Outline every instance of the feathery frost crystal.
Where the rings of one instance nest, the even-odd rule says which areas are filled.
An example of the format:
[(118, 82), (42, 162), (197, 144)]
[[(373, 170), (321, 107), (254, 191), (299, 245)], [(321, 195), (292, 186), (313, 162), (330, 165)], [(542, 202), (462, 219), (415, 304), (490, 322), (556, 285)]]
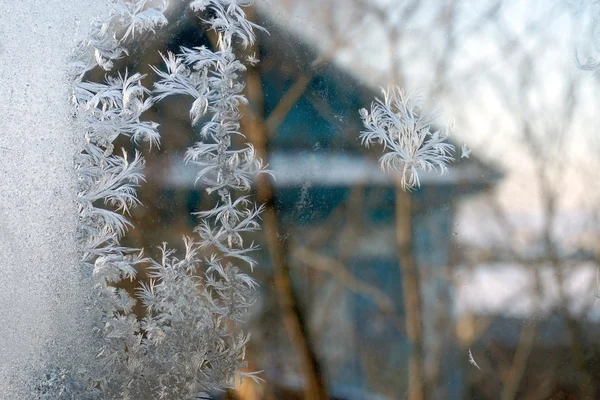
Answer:
[(474, 358), (470, 348), (469, 347), (468, 353), (469, 359), (469, 363), (474, 366), (480, 370), (481, 370), (480, 366), (477, 364)]
[(384, 154), (380, 159), (381, 168), (386, 172), (395, 171), (401, 172), (401, 185), (406, 191), (420, 186), (417, 170), (428, 171), (438, 171), (443, 174), (447, 172), (447, 164), (455, 159), (450, 155), (455, 147), (445, 141), (449, 134), (449, 128), (434, 126), (436, 115), (426, 113), (422, 107), (422, 100), (418, 97), (404, 94), (400, 88), (394, 87), (387, 91), (383, 90), (384, 100), (377, 99), (372, 103), (370, 112), (364, 108), (359, 111), (365, 130), (361, 132), (360, 139), (367, 148), (375, 142), (384, 146)]
[[(166, 24), (166, 0), (114, 0), (108, 17), (93, 24), (88, 40), (79, 45), (72, 65), (74, 118), (82, 132), (81, 149), (75, 160), (78, 183), (80, 267), (88, 285), (94, 289), (84, 306), (94, 329), (90, 334), (98, 345), (87, 365), (50, 366), (44, 380), (33, 385), (36, 399), (193, 399), (210, 398), (207, 393), (234, 386), (239, 378), (246, 376), (257, 380), (255, 374), (241, 372), (248, 337), (238, 328), (255, 300), (256, 282), (233, 263), (238, 259), (252, 267), (256, 264), (249, 253), (257, 247), (244, 242), (243, 235), (259, 229), (260, 209), (245, 195), (236, 195), (234, 191), (248, 192), (256, 174), (264, 171), (251, 146), (231, 150), (231, 135), (239, 135), (240, 105), (247, 101), (242, 94), (244, 86), (239, 80), (245, 69), (233, 52), (234, 39), (246, 46), (254, 42), (253, 24), (247, 21), (242, 7), (252, 5), (250, 0), (195, 0), (188, 6), (211, 16), (205, 23), (218, 34), (218, 52), (202, 47), (192, 49), (182, 48), (179, 56), (170, 53), (165, 57), (166, 71), (153, 68), (159, 78), (153, 93), (143, 86), (141, 74), (110, 74), (115, 60), (129, 55), (125, 45), (139, 33), (154, 30)], [(121, 134), (158, 147), (160, 137), (157, 123), (141, 120), (141, 115), (155, 103), (171, 95), (187, 95), (195, 98), (190, 111), (191, 126), (205, 121), (197, 143), (186, 152), (185, 161), (199, 166), (197, 180), (208, 192), (218, 194), (218, 204), (211, 210), (200, 212), (201, 222), (196, 229), (200, 241), (184, 237), (186, 252), (181, 260), (163, 243), (161, 261), (146, 258), (140, 250), (120, 246), (120, 239), (131, 225), (125, 215), (139, 203), (135, 189), (144, 181), (142, 156), (138, 152), (131, 158), (124, 150), (121, 155), (114, 154), (113, 142)], [(142, 283), (135, 299), (114, 284), (124, 279), (134, 279), (139, 265), (149, 265), (149, 283)], [(104, 83), (84, 82), (85, 73), (97, 66), (108, 72)], [(145, 306), (146, 313), (141, 322), (132, 311), (138, 300)], [(201, 257), (199, 252), (208, 248), (215, 250), (210, 257)]]
[(120, 0), (112, 0), (109, 8), (111, 13), (103, 19), (94, 21), (87, 39), (77, 45), (76, 58), (72, 64), (72, 73), (80, 78), (88, 71), (98, 66), (107, 71), (113, 70), (114, 62), (128, 55), (127, 44), (134, 38), (136, 33), (142, 33), (146, 31), (154, 32), (156, 28), (166, 25), (168, 21), (163, 14), (167, 7), (167, 0), (136, 0), (132, 1)]

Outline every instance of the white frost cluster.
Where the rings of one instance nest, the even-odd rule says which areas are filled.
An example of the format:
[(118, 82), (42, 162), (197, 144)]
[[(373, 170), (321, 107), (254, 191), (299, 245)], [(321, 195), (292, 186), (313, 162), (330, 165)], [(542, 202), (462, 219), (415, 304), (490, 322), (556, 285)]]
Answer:
[[(85, 307), (92, 321), (96, 358), (91, 365), (61, 366), (51, 369), (35, 388), (37, 399), (208, 399), (208, 392), (234, 386), (239, 378), (246, 376), (257, 379), (252, 373), (243, 373), (245, 344), (249, 338), (238, 328), (255, 300), (256, 282), (233, 263), (237, 258), (254, 267), (255, 262), (248, 254), (257, 247), (244, 243), (243, 234), (258, 230), (260, 210), (246, 195), (236, 196), (234, 191), (248, 192), (255, 175), (264, 170), (251, 145), (238, 151), (230, 148), (232, 135), (239, 134), (240, 104), (247, 102), (242, 93), (243, 85), (239, 80), (244, 68), (231, 49), (236, 39), (246, 46), (254, 40), (253, 24), (247, 21), (242, 7), (252, 4), (247, 0), (206, 0), (191, 2), (192, 9), (207, 11), (213, 16), (206, 23), (218, 33), (220, 50), (215, 52), (205, 48), (183, 49), (181, 56), (168, 55), (166, 73), (155, 69), (159, 76), (154, 93), (142, 86), (143, 74), (108, 75), (103, 83), (83, 82), (83, 76), (90, 67), (83, 51), (75, 63), (80, 72), (73, 80), (74, 119), (82, 131), (81, 150), (75, 161), (78, 181), (78, 222), (81, 254), (80, 269), (94, 288)], [(214, 209), (198, 213), (202, 221), (196, 230), (200, 239), (185, 238), (186, 254), (181, 260), (163, 244), (161, 261), (147, 259), (140, 250), (120, 246), (120, 239), (131, 225), (126, 217), (129, 209), (137, 204), (136, 189), (144, 180), (142, 155), (114, 154), (113, 142), (121, 134), (157, 146), (160, 140), (157, 123), (141, 120), (141, 115), (157, 101), (175, 94), (191, 95), (195, 100), (190, 113), (193, 126), (208, 118), (201, 130), (202, 140), (187, 151), (186, 160), (199, 166), (198, 179), (210, 193), (217, 193), (219, 201)], [(164, 16), (165, 2), (117, 0), (109, 18), (94, 25), (87, 48), (94, 53), (96, 64), (107, 71), (113, 67), (112, 61), (128, 54), (121, 45), (136, 33), (166, 24)], [(137, 265), (149, 265), (150, 282), (142, 285), (135, 298), (113, 285), (124, 279), (135, 279)], [(147, 310), (141, 322), (132, 311), (138, 300)], [(208, 259), (199, 256), (205, 247), (216, 250)]]
[(406, 95), (399, 87), (392, 87), (387, 91), (383, 90), (384, 100), (377, 99), (372, 103), (370, 112), (364, 108), (359, 111), (365, 130), (361, 132), (360, 139), (367, 148), (374, 143), (383, 145), (385, 153), (380, 159), (381, 168), (387, 172), (396, 171), (401, 173), (401, 185), (406, 191), (420, 186), (417, 170), (430, 171), (438, 171), (443, 174), (447, 172), (447, 163), (455, 160), (451, 154), (455, 147), (445, 141), (450, 133), (446, 127), (434, 127), (436, 115), (426, 113), (422, 107), (422, 100), (416, 96)]
[(203, 220), (196, 230), (202, 239), (202, 246), (212, 246), (228, 258), (237, 258), (254, 267), (255, 262), (248, 254), (256, 247), (252, 244), (244, 244), (242, 235), (259, 229), (258, 219), (261, 211), (245, 196), (233, 198), (232, 191), (249, 191), (251, 183), (257, 174), (265, 171), (260, 160), (256, 159), (254, 148), (250, 145), (242, 149), (231, 149), (232, 136), (240, 134), (240, 116), (239, 106), (248, 102), (242, 93), (244, 86), (238, 79), (247, 69), (234, 55), (231, 41), (238, 39), (244, 45), (252, 43), (255, 38), (252, 28), (256, 26), (247, 21), (242, 7), (251, 3), (247, 0), (229, 0), (225, 2), (203, 0), (192, 2), (192, 8), (203, 9), (210, 8), (214, 16), (208, 22), (215, 31), (219, 32), (219, 50), (214, 52), (206, 47), (182, 48), (179, 55), (169, 54), (162, 57), (166, 65), (166, 71), (155, 70), (159, 77), (154, 90), (157, 101), (172, 95), (185, 95), (193, 98), (190, 114), (191, 123), (196, 126), (203, 117), (207, 119), (200, 131), (200, 140), (186, 152), (186, 161), (197, 165), (199, 169), (196, 181), (205, 186), (208, 193), (218, 192), (220, 202), (214, 209), (199, 213)]
[(78, 44), (76, 51), (76, 60), (72, 65), (72, 73), (80, 77), (97, 65), (107, 71), (113, 70), (115, 61), (128, 55), (127, 43), (134, 38), (136, 33), (140, 34), (146, 31), (154, 32), (156, 28), (166, 25), (168, 21), (163, 14), (167, 7), (167, 0), (136, 0), (132, 1), (122, 0), (111, 0), (110, 13), (104, 19), (94, 20), (87, 40)]
[(127, 76), (107, 77), (105, 84), (90, 82), (79, 82), (74, 85), (74, 100), (78, 106), (78, 110), (89, 128), (87, 134), (86, 142), (96, 143), (112, 151), (112, 141), (119, 135), (124, 135), (130, 137), (137, 143), (141, 141), (149, 142), (151, 146), (159, 143), (158, 123), (140, 120), (142, 113), (149, 109), (153, 103), (152, 98), (147, 95), (151, 92), (141, 85), (141, 80), (146, 76), (136, 73), (131, 76)]

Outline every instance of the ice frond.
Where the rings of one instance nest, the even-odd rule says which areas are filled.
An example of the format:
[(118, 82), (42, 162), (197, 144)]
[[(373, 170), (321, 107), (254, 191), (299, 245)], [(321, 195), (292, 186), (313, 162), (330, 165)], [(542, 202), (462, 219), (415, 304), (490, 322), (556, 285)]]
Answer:
[(471, 349), (469, 349), (468, 352), (469, 359), (469, 363), (471, 364), (480, 370), (482, 370), (476, 362), (472, 354)]
[[(259, 229), (261, 207), (255, 206), (248, 196), (234, 192), (248, 192), (257, 173), (267, 172), (250, 144), (238, 150), (231, 148), (232, 135), (240, 135), (240, 105), (246, 104), (241, 79), (246, 67), (234, 55), (232, 42), (235, 38), (248, 46), (255, 38), (253, 31), (257, 26), (246, 20), (243, 8), (251, 4), (249, 0), (195, 0), (189, 5), (196, 11), (208, 11), (210, 28), (218, 32), (220, 50), (215, 52), (203, 47), (181, 49), (181, 53), (161, 55), (166, 69), (153, 68), (158, 78), (154, 87), (154, 96), (141, 84), (145, 76), (138, 73), (113, 74), (100, 83), (82, 81), (86, 72), (98, 65), (105, 70), (113, 69), (117, 60), (128, 55), (129, 41), (148, 31), (152, 32), (168, 22), (163, 14), (167, 4), (162, 0), (112, 0), (109, 16), (94, 22), (87, 40), (78, 44), (71, 67), (74, 119), (81, 133), (81, 147), (75, 158), (77, 185), (78, 237), (80, 249), (79, 268), (92, 289), (84, 306), (93, 324), (92, 336), (96, 341), (95, 358), (83, 374), (74, 373), (82, 368), (54, 369), (38, 386), (38, 397), (46, 399), (71, 398), (81, 399), (206, 398), (206, 393), (234, 386), (237, 378), (245, 376), (256, 379), (255, 375), (241, 373), (248, 336), (241, 333), (238, 323), (244, 320), (256, 298), (256, 282), (233, 263), (241, 260), (253, 267), (256, 263), (250, 254), (257, 247), (245, 236)], [(193, 98), (190, 116), (192, 126), (205, 122), (200, 132), (201, 140), (188, 150), (185, 161), (199, 166), (198, 179), (208, 192), (218, 194), (218, 205), (197, 215), (203, 220), (196, 230), (199, 240), (184, 238), (185, 254), (181, 259), (165, 245), (161, 246), (162, 257), (157, 261), (145, 257), (141, 251), (120, 245), (120, 239), (131, 225), (127, 218), (130, 209), (139, 203), (135, 190), (144, 180), (144, 161), (140, 154), (113, 154), (115, 140), (120, 135), (159, 146), (158, 124), (143, 119), (143, 115), (154, 103), (172, 95), (185, 95)], [(149, 281), (142, 283), (134, 296), (114, 285), (124, 279), (134, 280), (140, 265), (147, 265)], [(145, 316), (139, 321), (133, 310), (138, 301), (145, 309)], [(215, 253), (207, 259), (200, 257), (201, 250), (211, 247)]]
[(74, 77), (80, 80), (86, 72), (97, 65), (108, 72), (114, 68), (114, 62), (128, 55), (127, 42), (138, 34), (149, 31), (154, 32), (156, 28), (166, 25), (168, 21), (163, 14), (167, 6), (167, 0), (154, 1), (150, 0), (112, 0), (109, 9), (109, 14), (104, 18), (93, 21), (87, 40), (79, 44), (75, 53), (71, 68)]
[(246, 47), (255, 41), (255, 36), (254, 29), (264, 30), (265, 29), (247, 20), (246, 15), (243, 8), (253, 4), (254, 0), (195, 0), (190, 3), (190, 8), (194, 11), (202, 11), (211, 10), (213, 15), (209, 20), (204, 21), (211, 26), (211, 28), (219, 33), (219, 44), (221, 48), (226, 48), (231, 47), (233, 39), (237, 37), (241, 40), (243, 46)]
[(406, 191), (420, 186), (418, 170), (427, 171), (438, 171), (443, 174), (447, 171), (447, 164), (455, 159), (451, 155), (455, 147), (445, 141), (449, 135), (449, 131), (446, 127), (436, 128), (434, 124), (437, 114), (429, 114), (422, 108), (422, 100), (414, 95), (407, 95), (396, 86), (387, 90), (383, 90), (384, 100), (377, 99), (372, 103), (370, 111), (363, 109), (359, 111), (365, 130), (361, 131), (360, 137), (362, 144), (368, 147), (375, 143), (382, 145), (384, 153), (380, 159), (380, 163), (383, 170), (389, 172), (397, 172), (401, 174), (400, 184)]
[(150, 31), (155, 32), (155, 28), (166, 25), (168, 22), (163, 13), (166, 6), (166, 2), (160, 4), (155, 8), (144, 8), (149, 1), (140, 1), (136, 3), (117, 3), (114, 8), (123, 25), (127, 27), (120, 41), (126, 41), (129, 37), (134, 38), (135, 32), (142, 33), (146, 31)]
[(258, 222), (262, 207), (248, 207), (250, 201), (244, 195), (233, 201), (232, 191), (248, 192), (257, 174), (268, 172), (256, 156), (254, 148), (250, 145), (240, 149), (231, 149), (232, 136), (240, 134), (240, 106), (248, 102), (242, 94), (244, 86), (240, 79), (246, 68), (236, 57), (232, 50), (232, 37), (241, 38), (244, 45), (254, 41), (253, 25), (247, 21), (242, 7), (250, 5), (251, 1), (196, 0), (189, 5), (196, 11), (208, 11), (212, 18), (206, 22), (219, 33), (219, 51), (213, 51), (206, 47), (182, 48), (179, 56), (171, 53), (162, 56), (166, 68), (162, 71), (155, 69), (159, 78), (155, 84), (153, 94), (158, 101), (172, 95), (186, 95), (192, 97), (193, 101), (190, 111), (191, 124), (195, 125), (204, 120), (200, 133), (200, 140), (186, 151), (185, 161), (198, 167), (196, 183), (204, 186), (209, 194), (218, 193), (220, 203), (212, 210), (198, 213), (202, 220), (195, 230), (201, 238), (199, 245), (203, 247), (213, 247), (226, 257), (241, 260), (253, 267), (255, 263), (250, 254), (257, 246), (244, 244), (244, 236), (259, 229)]
[(153, 99), (148, 95), (150, 91), (142, 85), (141, 80), (146, 76), (137, 73), (130, 76), (126, 73), (123, 77), (120, 73), (117, 77), (107, 77), (105, 83), (79, 82), (74, 85), (74, 98), (77, 106), (78, 114), (88, 128), (88, 140), (113, 151), (111, 144), (119, 134), (131, 137), (136, 142), (145, 141), (152, 145), (158, 146), (160, 137), (158, 130), (159, 125), (153, 122), (141, 120), (141, 115), (153, 105)]
[(142, 263), (146, 263), (150, 261), (149, 259), (143, 257), (143, 251), (136, 254), (114, 254), (98, 257), (95, 262), (93, 274), (97, 281), (105, 284), (118, 282), (124, 279), (131, 279), (135, 278), (136, 274), (135, 266)]
[(188, 67), (184, 62), (183, 58), (174, 55), (173, 53), (169, 52), (166, 58), (162, 53), (161, 56), (167, 68), (166, 72), (160, 70), (153, 66), (153, 69), (158, 77), (157, 81), (154, 85), (154, 95), (157, 102), (168, 96), (175, 95), (186, 95), (191, 96), (197, 99), (208, 94), (208, 85), (207, 72), (204, 75), (192, 74)]
[[(127, 159), (127, 153), (123, 150), (123, 157), (112, 155), (103, 159), (104, 164), (91, 179), (88, 179), (85, 189), (81, 191), (78, 197), (80, 203), (84, 207), (91, 207), (92, 203), (102, 199), (107, 204), (116, 207), (116, 209), (126, 212), (138, 202), (135, 189), (144, 178), (141, 172), (143, 161), (140, 154), (137, 151), (134, 160), (130, 163)], [(93, 168), (79, 165), (78, 170), (89, 174)]]
[(214, 192), (224, 188), (234, 190), (249, 191), (257, 174), (262, 173), (270, 173), (262, 165), (261, 161), (255, 157), (255, 152), (253, 147), (249, 144), (246, 149), (236, 150), (227, 150), (223, 152), (224, 158), (219, 153), (219, 147), (215, 144), (207, 144), (202, 142), (198, 142), (186, 152), (185, 161), (197, 165), (199, 168), (196, 178), (196, 183), (200, 183), (205, 186), (208, 193)]

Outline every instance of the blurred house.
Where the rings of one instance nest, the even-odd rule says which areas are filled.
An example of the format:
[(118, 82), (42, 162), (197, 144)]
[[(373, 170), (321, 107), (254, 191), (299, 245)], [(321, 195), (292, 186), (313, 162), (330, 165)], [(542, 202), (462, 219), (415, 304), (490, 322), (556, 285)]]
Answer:
[[(260, 74), (264, 118), (271, 129), (267, 144), (268, 164), (274, 175), (275, 201), (281, 230), (286, 237), (295, 288), (331, 393), (338, 399), (400, 398), (406, 391), (406, 364), (410, 350), (404, 338), (401, 276), (398, 267), (395, 233), (395, 180), (380, 171), (377, 150), (366, 151), (359, 143), (358, 136), (362, 126), (357, 110), (368, 105), (379, 92), (361, 83), (360, 79), (332, 64), (313, 64), (319, 54), (312, 45), (304, 42), (268, 18), (259, 16), (258, 20), (270, 33), (259, 33), (256, 71)], [(489, 188), (500, 178), (499, 172), (478, 160), (475, 155), (463, 160), (458, 153), (448, 174), (420, 173), (422, 187), (412, 193), (413, 238), (412, 246), (422, 281), (423, 311), (428, 373), (437, 383), (440, 398), (461, 398), (463, 373), (456, 366), (457, 349), (452, 320), (451, 283), (449, 270), (455, 206), (461, 198)], [(148, 156), (148, 184), (141, 188), (140, 197), (145, 207), (133, 215), (135, 230), (129, 238), (134, 244), (146, 247), (158, 245), (168, 235), (173, 245), (184, 234), (189, 234), (197, 222), (189, 214), (209, 206), (211, 200), (194, 184), (196, 169), (183, 163), (183, 151), (198, 139), (189, 127), (189, 99), (174, 98), (158, 103), (155, 118), (162, 126), (163, 141), (161, 150)], [(283, 329), (267, 255), (254, 272), (261, 284), (262, 295), (250, 325), (252, 333), (250, 356), (268, 384), (291, 399), (293, 391), (301, 392), (302, 382), (296, 357)], [(139, 65), (161, 65), (157, 50), (178, 52), (179, 46), (210, 46), (211, 42), (193, 18), (178, 23), (176, 32), (145, 55)]]

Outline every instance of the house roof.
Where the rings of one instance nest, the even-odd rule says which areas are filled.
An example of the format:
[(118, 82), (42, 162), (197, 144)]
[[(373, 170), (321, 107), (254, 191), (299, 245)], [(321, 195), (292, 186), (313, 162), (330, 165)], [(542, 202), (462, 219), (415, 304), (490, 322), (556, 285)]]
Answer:
[[(275, 187), (282, 188), (301, 187), (307, 185), (326, 187), (335, 187), (357, 185), (392, 185), (395, 181), (395, 175), (386, 173), (382, 171), (377, 161), (359, 154), (339, 152), (284, 152), (280, 151), (270, 154), (268, 169), (273, 172)], [(434, 185), (457, 185), (463, 183), (487, 185), (490, 179), (482, 173), (482, 169), (473, 163), (461, 163), (449, 169), (448, 173), (442, 175), (434, 172), (419, 172), (419, 178), (423, 184)], [(194, 187), (197, 169), (184, 163), (183, 156), (169, 160), (167, 169), (163, 169), (162, 180), (165, 187), (184, 189)]]

